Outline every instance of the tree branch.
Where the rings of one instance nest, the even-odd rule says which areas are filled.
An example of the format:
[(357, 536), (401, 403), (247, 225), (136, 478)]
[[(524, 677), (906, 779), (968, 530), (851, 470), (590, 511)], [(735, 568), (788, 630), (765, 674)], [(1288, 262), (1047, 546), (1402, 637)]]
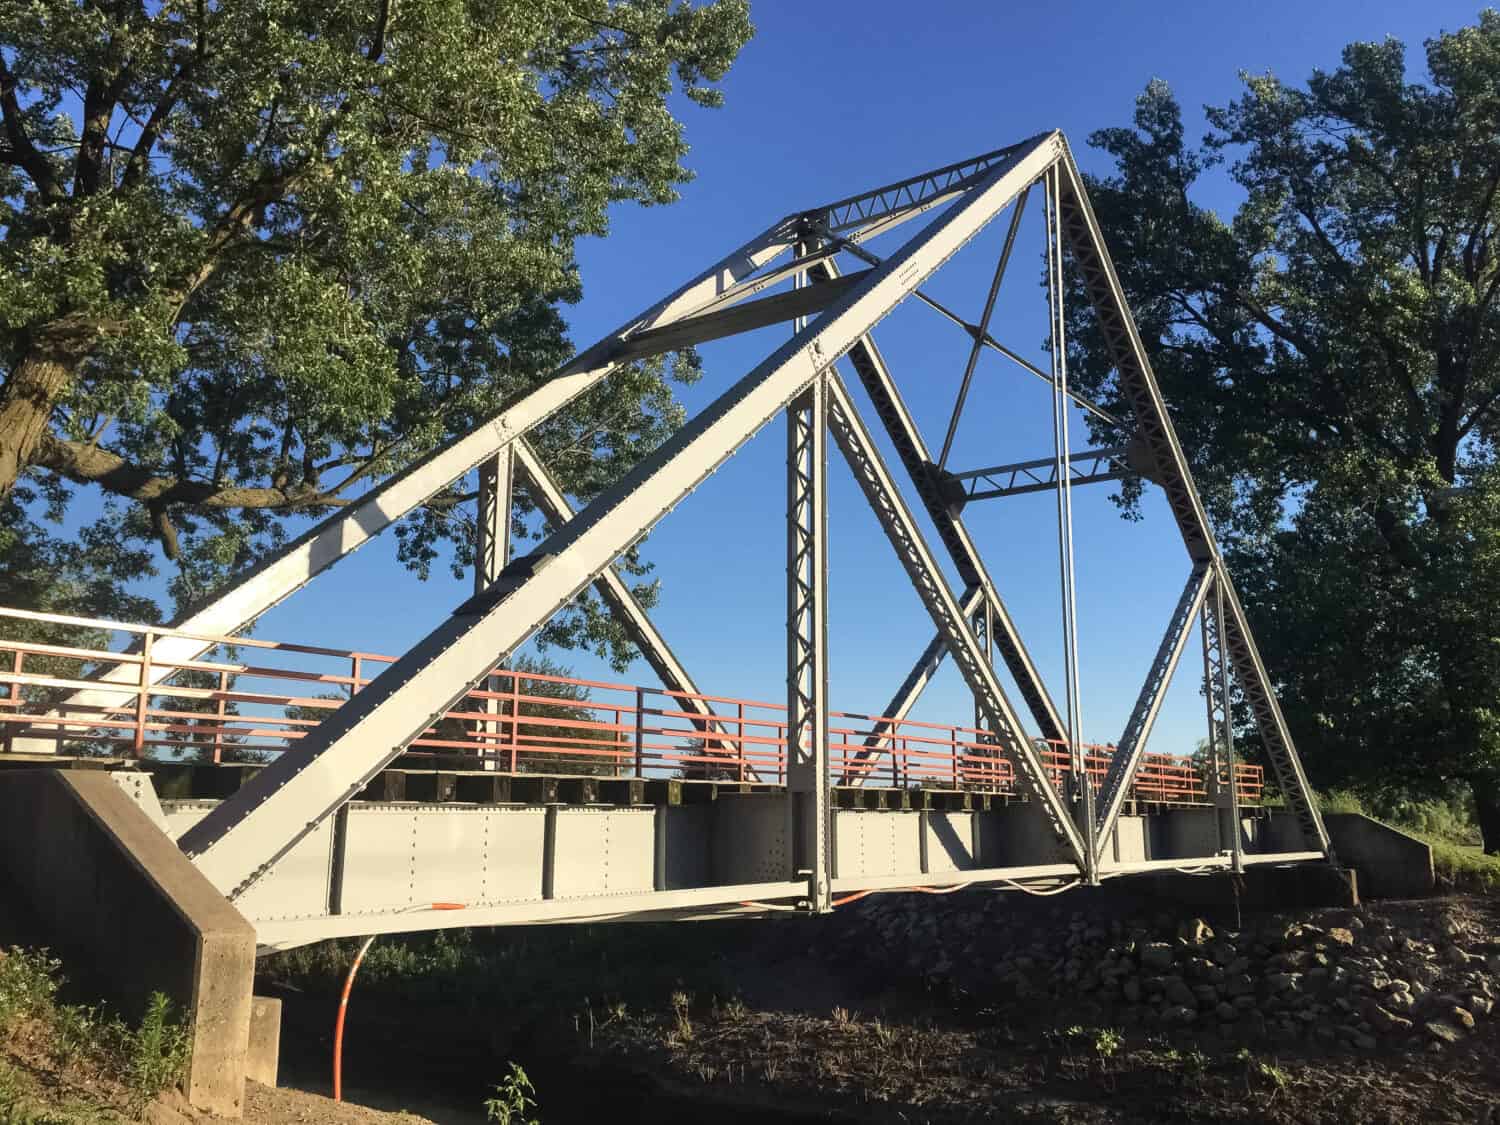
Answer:
[(16, 93), (17, 81), (0, 54), (0, 118), (3, 122), (9, 144), (8, 152), (15, 163), (27, 173), (43, 196), (54, 202), (66, 198), (47, 159), (35, 146), (25, 129), (23, 114)]
[(334, 489), (225, 486), (210, 482), (158, 475), (150, 470), (133, 464), (114, 453), (88, 444), (46, 435), (39, 441), (31, 465), (48, 469), (76, 482), (96, 485), (111, 493), (148, 504), (153, 512), (175, 506), (212, 510), (245, 509), (272, 509), (286, 511), (347, 504), (335, 494), (349, 482)]

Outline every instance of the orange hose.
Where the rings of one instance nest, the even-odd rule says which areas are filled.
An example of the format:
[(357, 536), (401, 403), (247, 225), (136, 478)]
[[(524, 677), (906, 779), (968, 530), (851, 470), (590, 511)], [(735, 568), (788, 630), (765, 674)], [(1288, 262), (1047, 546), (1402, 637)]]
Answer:
[(375, 936), (371, 935), (361, 946), (346, 977), (339, 1004), (334, 1033), (332, 1082), (333, 1088), (333, 1101), (342, 1102), (342, 1085), (341, 1078), (343, 1037), (347, 1006), (356, 974), (366, 953), (375, 940)]
[[(332, 1076), (333, 1100), (337, 1102), (342, 1101), (342, 1083), (341, 1078), (343, 1037), (348, 1003), (354, 981), (363, 959), (376, 938), (373, 934), (364, 941), (352, 963), (343, 987), (336, 1019), (334, 1035)], [(445, 911), (466, 909), (466, 904), (450, 902), (435, 902), (405, 909), (402, 913), (420, 912), (424, 910)]]

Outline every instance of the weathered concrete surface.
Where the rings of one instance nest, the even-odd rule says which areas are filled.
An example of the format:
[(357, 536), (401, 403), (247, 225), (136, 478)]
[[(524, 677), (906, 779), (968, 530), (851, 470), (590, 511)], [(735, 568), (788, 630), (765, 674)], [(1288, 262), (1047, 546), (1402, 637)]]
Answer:
[(256, 996), (252, 998), (246, 1066), (246, 1077), (263, 1085), (273, 1087), (277, 1086), (282, 1003), (280, 999)]
[(255, 931), (106, 772), (43, 769), (0, 773), (0, 867), (47, 932), (50, 944), (67, 959), (71, 976), (92, 986), (133, 1018), (139, 1016), (152, 992), (164, 992), (191, 1021), (194, 1041), (185, 1093), (193, 1105), (227, 1117), (241, 1117), (255, 953)]
[(1323, 819), (1339, 861), (1359, 870), (1362, 891), (1369, 897), (1416, 897), (1432, 893), (1436, 885), (1432, 848), (1427, 844), (1396, 829), (1361, 814), (1347, 813), (1325, 813)]

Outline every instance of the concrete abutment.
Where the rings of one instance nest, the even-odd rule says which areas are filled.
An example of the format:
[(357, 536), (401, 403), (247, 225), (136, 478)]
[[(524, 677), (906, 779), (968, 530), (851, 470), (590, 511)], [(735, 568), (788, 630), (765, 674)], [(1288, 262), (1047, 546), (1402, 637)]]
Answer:
[(189, 1021), (194, 1037), (184, 1092), (193, 1106), (227, 1117), (242, 1116), (256, 946), (254, 927), (217, 891), (152, 820), (149, 814), (104, 771), (40, 769), (9, 771), (0, 776), (0, 863), (12, 892), (20, 896), (80, 984), (87, 984), (131, 1019), (138, 1019), (153, 992), (163, 992)]

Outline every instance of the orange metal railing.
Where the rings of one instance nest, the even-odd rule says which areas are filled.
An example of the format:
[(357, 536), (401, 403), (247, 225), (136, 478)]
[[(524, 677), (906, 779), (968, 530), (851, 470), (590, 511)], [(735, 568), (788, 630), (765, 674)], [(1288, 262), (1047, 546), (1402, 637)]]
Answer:
[[(247, 638), (214, 637), (164, 628), (0, 608), (0, 732), (0, 754), (22, 738), (42, 740), (59, 749), (175, 760), (264, 760), (289, 748), (396, 659), (390, 655)], [(505, 772), (785, 782), (787, 730), (783, 704), (498, 668), (412, 743), (407, 753), (442, 768), (494, 768)], [(836, 782), (955, 789), (1007, 794), (1017, 792), (1014, 763), (988, 732), (978, 728), (847, 712), (830, 713), (830, 772)], [(1203, 772), (1192, 759), (1148, 753), (1131, 790), (1137, 800), (1204, 804), (1210, 797)], [(187, 637), (214, 646), (193, 660), (168, 660), (153, 651), (163, 637)], [(1062, 787), (1070, 771), (1070, 756), (1063, 744), (1038, 744), (1052, 782)], [(1264, 794), (1263, 770), (1240, 764), (1235, 770), (1240, 799), (1252, 803)], [(1088, 777), (1097, 788), (1104, 778), (1114, 748), (1086, 746)], [(103, 703), (69, 703), (67, 698), (83, 690), (108, 693)], [(96, 677), (109, 667), (118, 669), (106, 684)]]

